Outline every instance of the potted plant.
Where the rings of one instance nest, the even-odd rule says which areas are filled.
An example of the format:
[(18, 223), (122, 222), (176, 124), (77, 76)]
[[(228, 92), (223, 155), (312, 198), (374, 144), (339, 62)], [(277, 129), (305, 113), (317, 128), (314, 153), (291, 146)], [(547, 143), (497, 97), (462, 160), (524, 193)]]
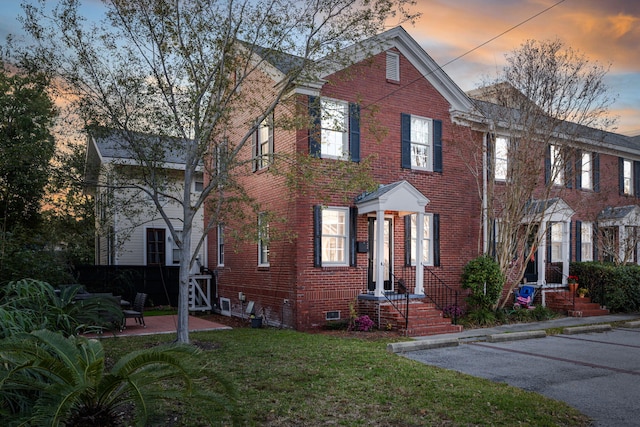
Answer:
[(572, 294), (575, 294), (579, 286), (578, 281), (578, 276), (573, 275), (569, 275), (568, 278), (568, 283), (569, 289)]
[(580, 298), (584, 298), (588, 292), (588, 289), (586, 288), (579, 288), (577, 291), (578, 295)]

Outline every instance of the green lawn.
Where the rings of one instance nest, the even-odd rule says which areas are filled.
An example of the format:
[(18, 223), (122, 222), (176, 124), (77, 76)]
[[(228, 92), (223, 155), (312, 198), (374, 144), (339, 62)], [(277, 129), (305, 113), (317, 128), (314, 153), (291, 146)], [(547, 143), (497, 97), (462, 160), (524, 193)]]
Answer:
[[(242, 328), (233, 330), (190, 334), (192, 342), (204, 348), (197, 361), (204, 368), (199, 379), (201, 387), (217, 391), (221, 390), (217, 375), (233, 385), (241, 425), (268, 426), (450, 426), (493, 425), (581, 426), (588, 425), (588, 419), (567, 405), (523, 390), (454, 372), (428, 366), (385, 351), (388, 340), (373, 341), (302, 333), (287, 330)], [(172, 414), (157, 421), (157, 425), (195, 426), (207, 424), (204, 417), (213, 415), (220, 425), (231, 425), (228, 416), (216, 413), (213, 406), (189, 400), (171, 404), (165, 408)], [(144, 337), (112, 338), (103, 341), (108, 356), (115, 359), (126, 352), (173, 340), (174, 334)]]

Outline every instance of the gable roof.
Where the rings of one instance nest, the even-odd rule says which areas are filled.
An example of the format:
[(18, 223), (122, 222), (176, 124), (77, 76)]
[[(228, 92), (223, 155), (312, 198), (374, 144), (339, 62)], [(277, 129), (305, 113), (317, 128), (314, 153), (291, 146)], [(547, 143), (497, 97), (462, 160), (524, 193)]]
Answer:
[(424, 212), (426, 206), (430, 200), (411, 184), (405, 180), (404, 180), (385, 185), (381, 185), (375, 190), (371, 192), (360, 194), (355, 200), (359, 215), (380, 211), (395, 211), (400, 212), (400, 216), (417, 212)]

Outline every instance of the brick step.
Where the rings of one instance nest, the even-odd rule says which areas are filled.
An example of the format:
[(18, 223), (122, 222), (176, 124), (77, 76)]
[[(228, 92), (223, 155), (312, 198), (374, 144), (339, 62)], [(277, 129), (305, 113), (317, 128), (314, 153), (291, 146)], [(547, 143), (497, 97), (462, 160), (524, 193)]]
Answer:
[(420, 336), (436, 335), (441, 334), (462, 332), (463, 328), (461, 325), (446, 324), (440, 325), (435, 325), (415, 327), (410, 325), (410, 327), (406, 330), (403, 328), (399, 329), (404, 335), (413, 337)]
[(564, 292), (549, 293), (547, 296), (547, 307), (552, 310), (564, 313), (571, 317), (583, 317), (600, 316), (609, 314), (609, 310), (601, 308), (598, 303), (593, 303), (589, 297), (574, 297), (571, 292), (566, 291)]
[(407, 336), (421, 336), (457, 332), (462, 331), (462, 326), (452, 324), (452, 319), (443, 317), (442, 311), (438, 309), (432, 304), (419, 301), (412, 301), (409, 305), (409, 328), (405, 330), (405, 319), (391, 304), (384, 304), (380, 306), (381, 310), (380, 315), (381, 323), (393, 325), (394, 329), (398, 329)]

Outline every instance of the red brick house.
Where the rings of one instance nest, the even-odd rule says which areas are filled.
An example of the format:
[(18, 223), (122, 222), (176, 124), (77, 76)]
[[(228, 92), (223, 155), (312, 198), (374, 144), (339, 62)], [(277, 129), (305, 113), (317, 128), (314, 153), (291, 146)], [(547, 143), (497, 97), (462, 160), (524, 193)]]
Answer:
[[(311, 127), (298, 130), (284, 130), (273, 124), (290, 113), (292, 104), (279, 106), (257, 131), (254, 143), (242, 153), (251, 168), (241, 180), (246, 191), (261, 206), (255, 221), (259, 230), (257, 243), (231, 238), (241, 225), (230, 215), (209, 238), (208, 268), (217, 272), (217, 305), (223, 313), (247, 317), (247, 308), (270, 324), (304, 330), (320, 328), (332, 321), (348, 319), (352, 311), (369, 315), (378, 327), (404, 328), (408, 325), (392, 306), (410, 295), (408, 333), (424, 335), (459, 329), (441, 314), (457, 305), (465, 305), (459, 282), (464, 265), (487, 250), (486, 238), (489, 226), (484, 219), (478, 183), (460, 152), (461, 147), (473, 147), (481, 153), (488, 132), (474, 102), (445, 74), (425, 51), (399, 26), (368, 41), (374, 50), (345, 69), (333, 70), (320, 81), (298, 85), (291, 95), (296, 108), (307, 111)], [(625, 161), (640, 163), (640, 151), (632, 139), (607, 133), (606, 143), (590, 149), (589, 189), (578, 185), (566, 200), (559, 198), (541, 208), (553, 210), (546, 219), (554, 236), (550, 241), (554, 258), (547, 260), (542, 249), (529, 281), (547, 283), (545, 262), (559, 262), (567, 275), (569, 260), (588, 257), (588, 229), (595, 226), (597, 215), (608, 207), (636, 204), (635, 190), (640, 191), (640, 169), (631, 177), (624, 175), (619, 180), (629, 195), (618, 194), (618, 157), (624, 170)], [(269, 173), (274, 159), (281, 155), (302, 155), (324, 172), (323, 177), (291, 188), (282, 175)], [(364, 167), (379, 186), (373, 190), (359, 189), (345, 190), (329, 185), (339, 177), (339, 166), (354, 164)], [(572, 207), (576, 199), (590, 198), (589, 209), (581, 212)], [(235, 118), (236, 127), (251, 121), (250, 112)], [(278, 64), (271, 64), (265, 76), (279, 74)], [(242, 90), (265, 90), (263, 86)], [(566, 283), (566, 277), (559, 277), (558, 283)], [(628, 190), (629, 178), (634, 190)]]

